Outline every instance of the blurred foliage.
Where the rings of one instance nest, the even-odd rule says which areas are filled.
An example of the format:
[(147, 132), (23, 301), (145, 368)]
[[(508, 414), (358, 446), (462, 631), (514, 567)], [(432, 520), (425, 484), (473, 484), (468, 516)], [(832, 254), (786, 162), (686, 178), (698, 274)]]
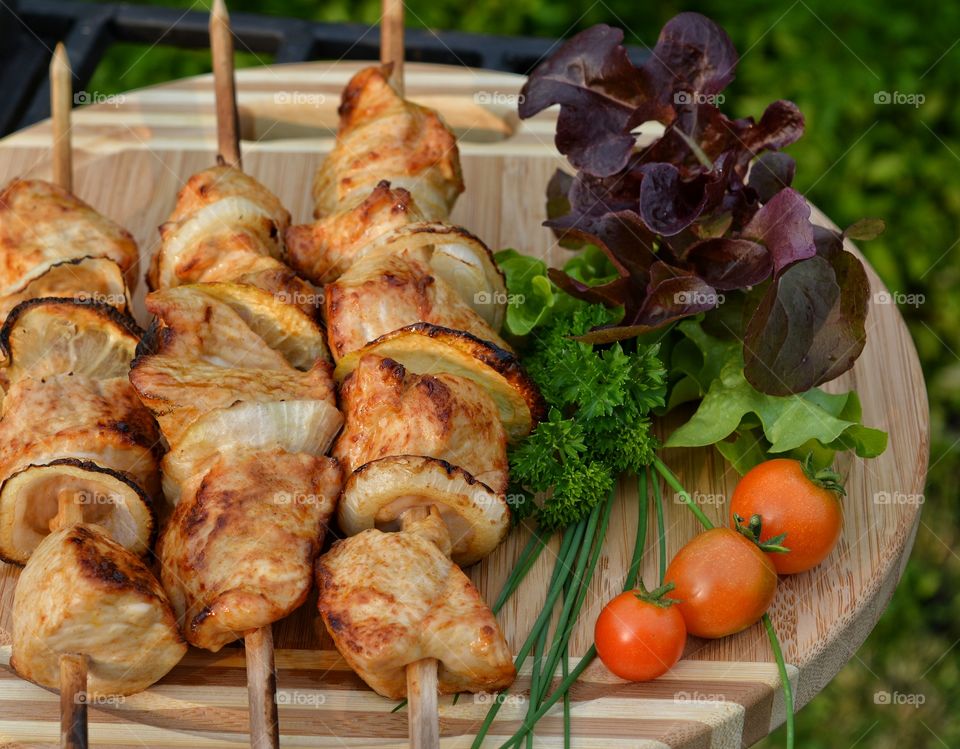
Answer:
[[(807, 117), (807, 136), (790, 150), (799, 163), (796, 185), (842, 227), (863, 216), (881, 216), (888, 222), (886, 235), (865, 245), (866, 254), (891, 291), (923, 295), (924, 303), (901, 308), (919, 349), (928, 383), (933, 423), (931, 467), (921, 527), (905, 576), (878, 627), (839, 675), (798, 717), (798, 746), (808, 749), (960, 747), (960, 646), (960, 597), (955, 596), (960, 578), (957, 489), (960, 461), (955, 445), (960, 437), (960, 152), (959, 4), (928, 1), (852, 0), (842, 3), (825, 0), (762, 0), (638, 3), (633, 0), (484, 0), (465, 4), (459, 0), (408, 0), (408, 25), (494, 33), (560, 37), (600, 21), (623, 27), (631, 44), (651, 44), (663, 23), (680, 10), (698, 10), (726, 27), (743, 57), (737, 79), (727, 93), (728, 110), (737, 116), (759, 115), (767, 102), (780, 97), (795, 100)], [(120, 91), (209, 70), (209, 53), (117, 44), (106, 57), (89, 89), (103, 92)], [(320, 20), (376, 23), (380, 0), (309, 2), (304, 0), (230, 0), (231, 12), (252, 11)], [(877, 692), (924, 695), (922, 707), (875, 704)], [(879, 91), (923, 95), (921, 105), (874, 103)], [(267, 55), (242, 54), (240, 66), (269, 62)], [(784, 745), (782, 729), (760, 745), (767, 748)], [(204, 4), (167, 0), (164, 4), (201, 9)], [(868, 415), (892, 404), (865, 404)]]

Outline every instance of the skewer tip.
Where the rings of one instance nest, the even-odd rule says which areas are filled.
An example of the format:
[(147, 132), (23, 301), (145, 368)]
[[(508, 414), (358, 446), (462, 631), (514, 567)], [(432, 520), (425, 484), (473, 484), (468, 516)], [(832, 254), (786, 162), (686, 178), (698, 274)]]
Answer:
[(211, 11), (210, 20), (211, 26), (216, 22), (220, 22), (229, 23), (229, 15), (225, 0), (213, 0)]
[(67, 190), (72, 190), (72, 147), (70, 133), (71, 110), (73, 105), (72, 72), (66, 49), (63, 43), (58, 43), (52, 56), (49, 70), (50, 78), (50, 99), (53, 141), (52, 146), (53, 181)]

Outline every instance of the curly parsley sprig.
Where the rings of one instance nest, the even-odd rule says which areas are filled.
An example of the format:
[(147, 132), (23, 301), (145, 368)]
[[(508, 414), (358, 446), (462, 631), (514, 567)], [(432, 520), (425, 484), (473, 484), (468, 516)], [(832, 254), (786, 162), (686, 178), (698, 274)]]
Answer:
[(510, 452), (510, 465), (513, 482), (528, 491), (545, 494), (541, 503), (525, 502), (518, 506), (520, 516), (535, 515), (541, 527), (557, 530), (579, 521), (608, 495), (619, 473), (638, 473), (652, 462), (658, 445), (652, 433), (649, 412), (664, 403), (667, 373), (658, 356), (658, 347), (636, 343), (625, 349), (619, 342), (607, 348), (580, 342), (573, 338), (615, 318), (616, 314), (601, 305), (578, 302), (567, 306), (531, 335), (523, 362), (550, 406), (549, 416), (533, 433)]

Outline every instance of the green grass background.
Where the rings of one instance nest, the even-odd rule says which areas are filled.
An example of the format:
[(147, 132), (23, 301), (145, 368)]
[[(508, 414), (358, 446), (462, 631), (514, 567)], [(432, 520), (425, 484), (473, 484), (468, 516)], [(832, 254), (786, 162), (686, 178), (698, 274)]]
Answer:
[[(904, 578), (875, 631), (833, 682), (798, 717), (798, 746), (807, 749), (960, 747), (960, 622), (957, 488), (960, 477), (960, 287), (960, 83), (960, 4), (917, 0), (907, 3), (895, 0), (762, 0), (638, 3), (634, 0), (474, 0), (408, 0), (408, 25), (482, 32), (559, 37), (601, 21), (625, 28), (630, 44), (652, 44), (664, 22), (682, 9), (704, 12), (725, 27), (743, 56), (737, 77), (727, 94), (726, 110), (736, 116), (759, 115), (767, 103), (779, 97), (795, 100), (807, 117), (807, 135), (789, 150), (799, 163), (796, 185), (843, 227), (862, 216), (880, 216), (888, 222), (886, 234), (862, 247), (891, 290), (925, 296), (922, 305), (902, 307), (919, 350), (928, 384), (933, 424), (931, 467), (921, 528)], [(209, 53), (118, 44), (109, 52), (88, 88), (94, 91), (115, 92), (209, 70)], [(252, 11), (329, 21), (378, 22), (380, 1), (231, 0), (231, 11)], [(877, 91), (923, 94), (921, 106), (874, 104)], [(876, 692), (923, 695), (921, 707), (875, 704)], [(267, 55), (239, 54), (240, 66), (270, 61)], [(783, 746), (782, 730), (760, 744), (764, 747)], [(164, 0), (164, 4), (191, 7), (190, 2)]]

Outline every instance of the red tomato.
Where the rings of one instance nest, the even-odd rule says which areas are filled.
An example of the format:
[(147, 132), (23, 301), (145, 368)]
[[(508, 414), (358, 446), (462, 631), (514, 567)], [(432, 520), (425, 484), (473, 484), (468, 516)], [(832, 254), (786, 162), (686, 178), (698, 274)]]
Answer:
[(595, 627), (595, 643), (599, 657), (611, 672), (628, 681), (647, 681), (657, 678), (669, 670), (681, 657), (687, 639), (683, 618), (675, 606), (666, 601), (659, 603), (643, 599), (644, 591), (630, 591), (619, 595), (606, 604), (598, 617)]
[(790, 551), (779, 553), (769, 553), (769, 557), (780, 574), (791, 574), (806, 571), (814, 567), (829, 555), (839, 539), (842, 528), (842, 511), (839, 495), (843, 491), (837, 475), (825, 470), (812, 476), (799, 461), (788, 459), (774, 459), (760, 464), (749, 471), (739, 482), (734, 492), (730, 505), (731, 524), (735, 524), (734, 514), (746, 521), (756, 514), (761, 518), (760, 543), (782, 534), (787, 535), (781, 544)]
[(671, 596), (679, 600), (678, 607), (690, 634), (707, 638), (719, 638), (741, 631), (754, 623), (766, 612), (776, 592), (777, 575), (772, 563), (757, 545), (740, 533), (729, 528), (714, 528), (701, 533), (685, 545), (672, 560), (666, 572), (665, 581), (676, 584)]

